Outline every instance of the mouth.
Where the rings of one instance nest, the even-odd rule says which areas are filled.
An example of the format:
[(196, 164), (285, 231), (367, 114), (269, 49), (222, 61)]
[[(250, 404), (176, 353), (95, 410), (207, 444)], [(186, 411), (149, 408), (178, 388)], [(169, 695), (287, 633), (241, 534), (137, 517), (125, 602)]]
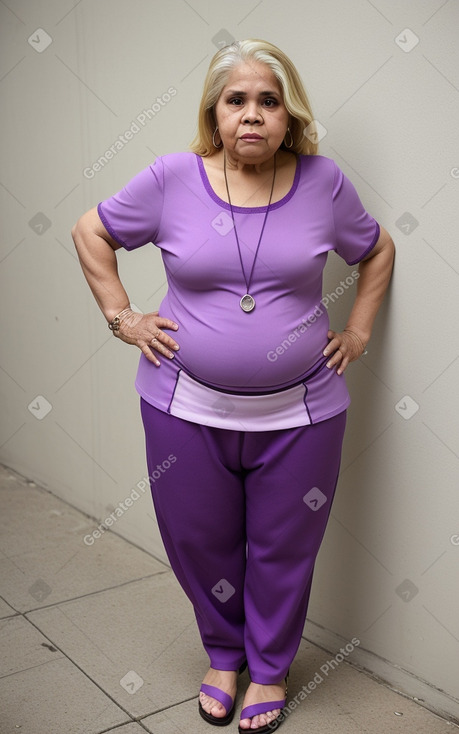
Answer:
[(250, 141), (263, 140), (262, 136), (259, 135), (255, 133), (248, 133), (241, 136), (242, 141), (243, 140)]

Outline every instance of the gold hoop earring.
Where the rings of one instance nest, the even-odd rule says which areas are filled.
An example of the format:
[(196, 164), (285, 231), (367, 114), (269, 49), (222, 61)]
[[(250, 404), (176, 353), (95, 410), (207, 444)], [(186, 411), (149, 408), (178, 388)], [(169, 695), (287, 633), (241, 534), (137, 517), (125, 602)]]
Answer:
[(217, 145), (215, 141), (215, 134), (216, 134), (218, 130), (218, 126), (217, 126), (214, 131), (212, 137), (212, 142), (215, 148), (221, 148), (223, 144), (221, 140), (220, 145)]
[(290, 142), (288, 145), (285, 140), (285, 135), (284, 137), (284, 141), (283, 141), (286, 148), (292, 148), (294, 141), (293, 142), (293, 137), (291, 133), (290, 129), (288, 126), (286, 133), (287, 135), (287, 132), (290, 136)]

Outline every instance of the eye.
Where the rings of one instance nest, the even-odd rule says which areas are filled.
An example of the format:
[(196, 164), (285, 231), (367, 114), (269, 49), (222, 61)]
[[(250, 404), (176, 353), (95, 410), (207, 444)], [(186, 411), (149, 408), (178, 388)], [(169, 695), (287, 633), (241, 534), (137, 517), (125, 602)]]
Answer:
[(278, 104), (277, 100), (273, 98), (268, 98), (264, 100), (264, 105), (268, 107), (268, 108), (277, 106)]
[(242, 104), (242, 102), (241, 98), (232, 98), (228, 100), (229, 104), (236, 105), (238, 106)]

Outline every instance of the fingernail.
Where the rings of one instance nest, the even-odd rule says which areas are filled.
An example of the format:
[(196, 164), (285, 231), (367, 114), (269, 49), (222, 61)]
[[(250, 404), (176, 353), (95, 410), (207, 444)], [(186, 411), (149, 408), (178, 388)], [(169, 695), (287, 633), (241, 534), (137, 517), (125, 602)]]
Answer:
[(174, 345), (173, 348), (174, 350), (178, 350), (179, 349), (179, 345)]

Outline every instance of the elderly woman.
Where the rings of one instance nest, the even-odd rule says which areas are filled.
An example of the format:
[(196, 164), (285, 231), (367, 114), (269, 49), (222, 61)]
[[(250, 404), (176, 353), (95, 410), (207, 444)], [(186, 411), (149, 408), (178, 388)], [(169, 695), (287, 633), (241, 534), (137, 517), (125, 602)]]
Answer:
[[(72, 231), (84, 274), (114, 336), (142, 350), (136, 383), (140, 395), (149, 472), (173, 451), (177, 460), (151, 487), (160, 531), (172, 568), (193, 605), (202, 641), (211, 662), (199, 695), (199, 712), (208, 723), (222, 726), (232, 721), (238, 674), (247, 664), (251, 681), (245, 695), (238, 731), (270, 732), (281, 724), (289, 667), (297, 651), (305, 622), (315, 560), (326, 526), (337, 482), (348, 397), (343, 371), (364, 352), (391, 275), (395, 247), (388, 233), (366, 212), (354, 188), (333, 160), (318, 155), (311, 129), (313, 118), (304, 87), (292, 62), (276, 47), (264, 41), (246, 40), (219, 50), (211, 61), (200, 106), (198, 132), (191, 151), (164, 155), (132, 179), (122, 190), (82, 216)], [(118, 275), (115, 251), (121, 247), (131, 250), (152, 242), (161, 250), (169, 288), (156, 313), (135, 313)], [(330, 250), (336, 251), (350, 266), (358, 263), (356, 296), (344, 331), (329, 331), (328, 314), (321, 301), (322, 273)]]

